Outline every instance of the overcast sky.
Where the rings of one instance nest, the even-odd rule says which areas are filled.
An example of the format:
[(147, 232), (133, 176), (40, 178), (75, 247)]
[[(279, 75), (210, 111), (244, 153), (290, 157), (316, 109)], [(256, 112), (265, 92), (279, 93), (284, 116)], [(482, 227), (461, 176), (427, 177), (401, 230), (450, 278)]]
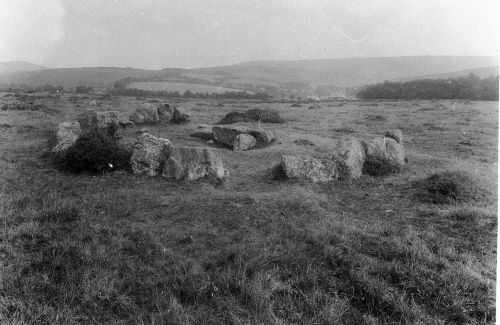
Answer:
[(126, 66), (157, 69), (165, 67), (196, 67), (225, 65), (252, 60), (282, 60), (419, 55), (498, 55), (499, 46), (498, 9), (497, 0), (257, 0), (8, 0), (0, 0), (0, 61), (24, 60), (48, 67), (108, 66)]

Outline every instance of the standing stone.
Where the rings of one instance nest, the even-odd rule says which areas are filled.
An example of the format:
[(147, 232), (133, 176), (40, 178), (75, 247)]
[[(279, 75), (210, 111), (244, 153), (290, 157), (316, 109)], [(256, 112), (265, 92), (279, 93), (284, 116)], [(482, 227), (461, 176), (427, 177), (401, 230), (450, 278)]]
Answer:
[(228, 175), (228, 173), (224, 168), (222, 159), (220, 153), (216, 150), (208, 148), (186, 147), (173, 147), (169, 158), (165, 163), (162, 173), (163, 177), (168, 179), (183, 180), (181, 179), (192, 180), (208, 176), (212, 176), (218, 179), (222, 179)]
[(373, 139), (372, 139), (367, 142), (365, 142), (365, 155), (367, 159), (374, 158), (372, 157), (379, 158), (384, 158), (385, 156), (386, 142), (385, 140), (389, 138), (382, 137), (378, 137)]
[(251, 135), (247, 134), (238, 134), (235, 139), (233, 143), (233, 151), (245, 151), (253, 148), (257, 144), (257, 140)]
[(164, 162), (168, 159), (172, 146), (171, 142), (167, 139), (156, 137), (148, 133), (141, 133), (138, 137), (132, 149), (131, 164), (132, 170), (134, 174), (144, 174), (150, 176), (158, 175), (162, 170)]
[(142, 124), (148, 124), (150, 125), (159, 123), (159, 117), (157, 108), (154, 104), (150, 103), (144, 103), (139, 106), (136, 110), (129, 118), (135, 125)]
[(339, 170), (341, 178), (357, 178), (361, 176), (365, 159), (365, 154), (363, 146), (360, 140), (354, 137), (350, 136), (344, 136), (339, 139), (336, 150), (336, 158), (339, 163)]
[(95, 132), (98, 128), (99, 126), (99, 122), (98, 117), (96, 112), (92, 110), (87, 110), (77, 115), (77, 120), (80, 126), (82, 132), (85, 133)]
[(58, 125), (56, 133), (57, 143), (52, 149), (52, 152), (59, 152), (67, 149), (71, 146), (77, 141), (79, 137), (82, 132), (80, 126), (78, 122), (63, 122)]
[(338, 179), (338, 175), (335, 162), (331, 160), (302, 156), (282, 155), (280, 165), (287, 178), (294, 179), (302, 179), (314, 182), (323, 182), (332, 181)]
[(169, 104), (162, 104), (157, 107), (159, 121), (162, 125), (166, 125), (170, 123), (170, 122), (173, 117), (174, 111), (170, 106)]
[(387, 137), (380, 137), (368, 141), (365, 145), (365, 165), (368, 164), (373, 167), (378, 165), (381, 170), (387, 169), (395, 172), (400, 170), (405, 165), (405, 156), (403, 147), (394, 139)]
[(392, 162), (399, 167), (403, 167), (405, 163), (405, 154), (403, 146), (395, 140), (391, 138), (386, 138), (386, 154), (390, 161)]

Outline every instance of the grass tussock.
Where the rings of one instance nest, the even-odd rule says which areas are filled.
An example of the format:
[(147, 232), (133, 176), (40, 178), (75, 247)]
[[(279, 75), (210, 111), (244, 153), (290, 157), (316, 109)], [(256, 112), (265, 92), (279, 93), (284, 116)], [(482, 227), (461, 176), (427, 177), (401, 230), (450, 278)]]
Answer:
[(414, 186), (418, 189), (417, 196), (422, 202), (430, 202), (438, 204), (460, 203), (478, 200), (486, 195), (487, 191), (480, 186), (476, 178), (472, 175), (463, 171), (446, 171), (444, 172), (436, 173), (420, 181), (416, 182)]

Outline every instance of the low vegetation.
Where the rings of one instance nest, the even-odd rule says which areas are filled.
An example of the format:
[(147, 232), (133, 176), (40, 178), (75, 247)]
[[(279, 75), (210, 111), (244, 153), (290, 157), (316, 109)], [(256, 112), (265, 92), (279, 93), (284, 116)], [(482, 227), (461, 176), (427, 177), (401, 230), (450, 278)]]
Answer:
[(118, 139), (115, 134), (116, 130), (112, 127), (108, 127), (107, 133), (105, 130), (97, 130), (81, 136), (74, 145), (70, 147), (65, 151), (56, 155), (55, 160), (56, 164), (62, 169), (74, 173), (87, 173), (100, 174), (120, 170), (130, 170), (129, 164), (131, 152), (119, 144)]
[(49, 108), (45, 105), (37, 103), (29, 102), (15, 102), (13, 103), (5, 104), (1, 106), (1, 110), (5, 110), (26, 111), (32, 111), (45, 110), (49, 110)]

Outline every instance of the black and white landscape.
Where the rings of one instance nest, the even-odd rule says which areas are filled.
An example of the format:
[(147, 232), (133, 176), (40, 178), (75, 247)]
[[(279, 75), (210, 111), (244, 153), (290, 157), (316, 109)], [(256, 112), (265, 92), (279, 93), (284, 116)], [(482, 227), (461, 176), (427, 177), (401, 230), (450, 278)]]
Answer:
[(495, 1), (297, 1), (135, 1), (6, 1), (0, 7), (0, 324), (493, 324), (496, 320), (499, 71), (497, 5)]

